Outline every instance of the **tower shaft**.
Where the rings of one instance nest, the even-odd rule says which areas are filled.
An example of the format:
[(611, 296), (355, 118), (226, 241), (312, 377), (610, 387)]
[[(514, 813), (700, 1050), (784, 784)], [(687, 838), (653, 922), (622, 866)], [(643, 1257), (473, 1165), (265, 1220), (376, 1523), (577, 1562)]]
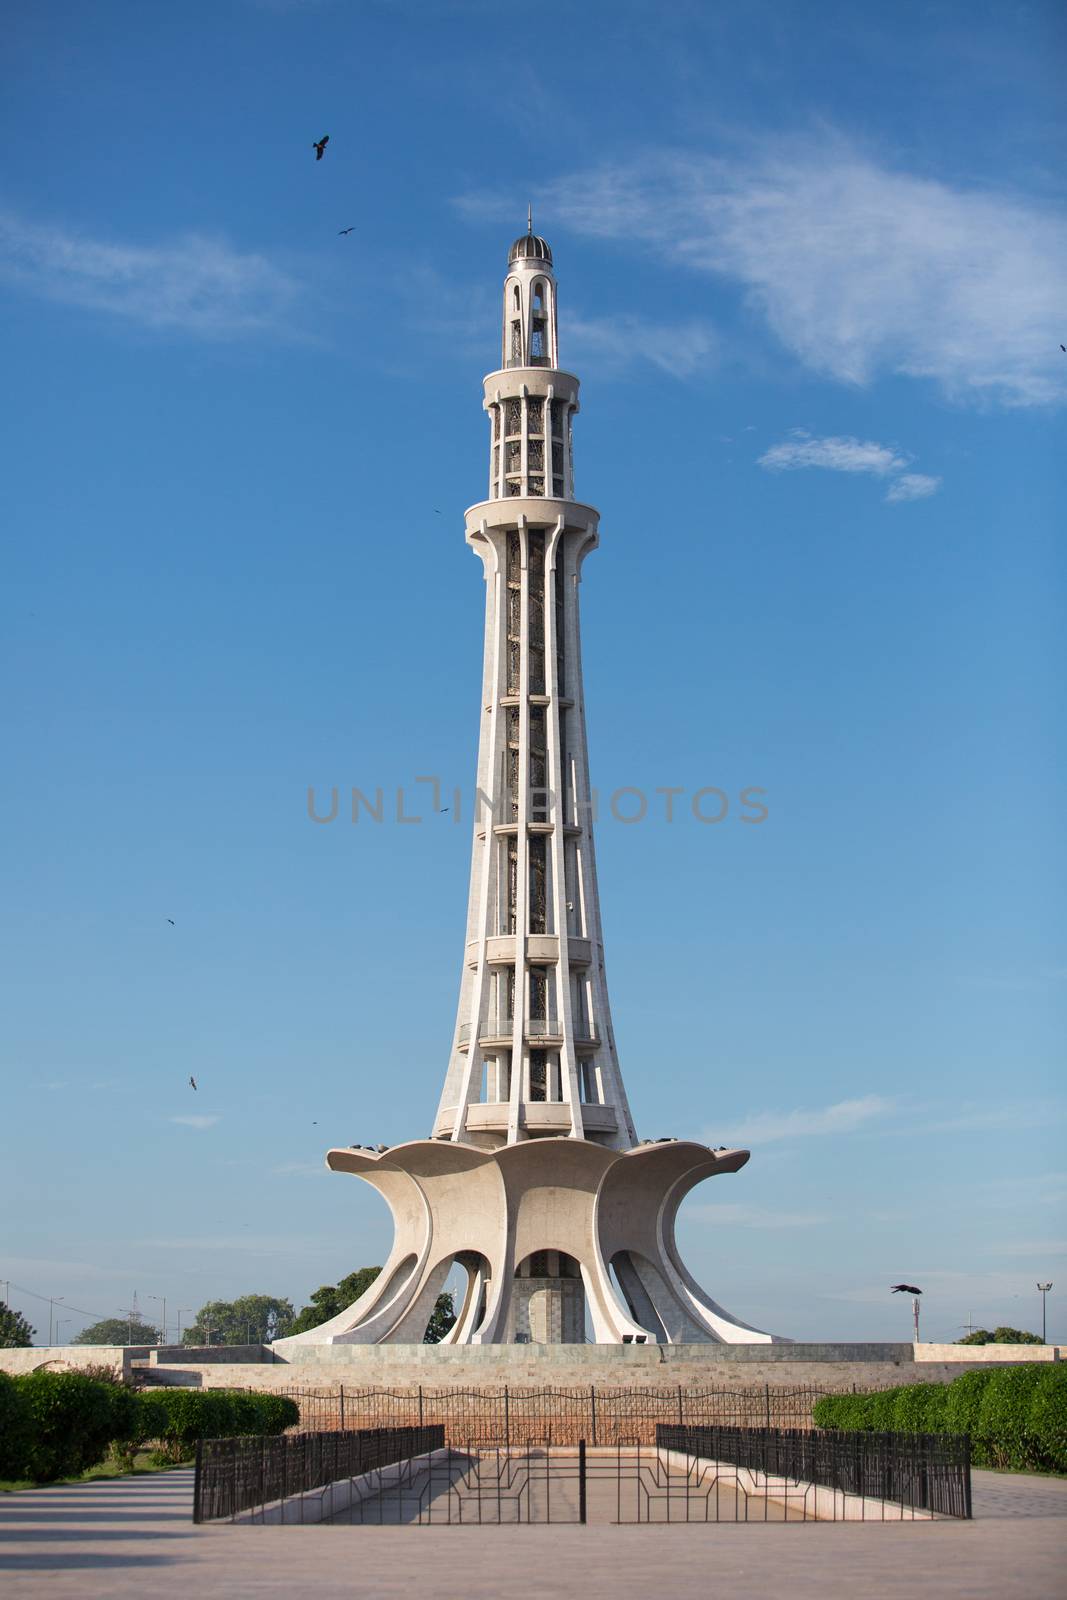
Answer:
[(484, 405), (490, 420), (490, 497), (466, 512), (466, 539), (482, 558), (486, 583), (485, 645), (477, 791), (465, 957), (453, 1046), (433, 1136), (490, 1148), (538, 1136), (564, 1134), (625, 1150), (637, 1140), (618, 1065), (609, 1007), (594, 853), (579, 626), (579, 585), (584, 557), (598, 544), (598, 512), (573, 498), (572, 426), (578, 407), (579, 380), (559, 368), (556, 286), (547, 245), (531, 234), (513, 246), (503, 295), (502, 368), (484, 379)]

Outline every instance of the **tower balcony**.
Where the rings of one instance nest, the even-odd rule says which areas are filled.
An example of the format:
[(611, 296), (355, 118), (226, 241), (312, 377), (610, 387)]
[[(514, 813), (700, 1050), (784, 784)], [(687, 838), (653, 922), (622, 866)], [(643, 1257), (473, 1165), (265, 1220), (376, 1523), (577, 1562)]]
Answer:
[[(562, 1020), (526, 1017), (523, 1024), (523, 1037), (526, 1042), (538, 1048), (562, 1047), (565, 1036)], [(514, 1037), (514, 1019), (508, 1018), (489, 1019), (482, 1025), (478, 1037), (478, 1044), (481, 1049), (499, 1049), (511, 1047)], [(599, 1045), (599, 1037), (596, 1025), (583, 1018), (578, 1018), (573, 1023), (573, 1040), (576, 1050), (593, 1050)], [(459, 1029), (458, 1043), (461, 1050), (469, 1050), (472, 1029), (470, 1023), (462, 1023)]]
[[(525, 958), (540, 965), (557, 963), (559, 959), (559, 940), (556, 934), (533, 934), (527, 936), (525, 942)], [(486, 958), (489, 965), (514, 965), (516, 953), (516, 935), (492, 935), (485, 940)], [(572, 934), (568, 937), (567, 946), (568, 961), (571, 967), (588, 967), (592, 959), (592, 947), (590, 939)], [(478, 969), (482, 940), (471, 940), (467, 946), (467, 964), (473, 970)]]
[[(529, 1135), (547, 1134), (566, 1135), (571, 1131), (573, 1120), (570, 1106), (565, 1102), (538, 1102), (526, 1101), (519, 1108), (518, 1127)], [(466, 1131), (473, 1134), (489, 1133), (506, 1136), (509, 1123), (510, 1107), (508, 1102), (475, 1102), (467, 1107)], [(610, 1105), (581, 1103), (580, 1108), (585, 1135), (612, 1135), (619, 1126), (616, 1109)], [(437, 1139), (448, 1138), (455, 1128), (456, 1107), (448, 1107), (439, 1111), (431, 1136)]]

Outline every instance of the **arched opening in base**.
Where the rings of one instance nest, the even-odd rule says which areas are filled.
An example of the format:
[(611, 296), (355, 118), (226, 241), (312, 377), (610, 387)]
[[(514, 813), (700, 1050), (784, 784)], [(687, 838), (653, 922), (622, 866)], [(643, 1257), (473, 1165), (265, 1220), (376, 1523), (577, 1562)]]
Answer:
[(506, 1341), (513, 1343), (556, 1344), (581, 1344), (585, 1342), (586, 1307), (584, 1286), (578, 1261), (563, 1251), (545, 1250), (532, 1253), (518, 1264), (513, 1283)]

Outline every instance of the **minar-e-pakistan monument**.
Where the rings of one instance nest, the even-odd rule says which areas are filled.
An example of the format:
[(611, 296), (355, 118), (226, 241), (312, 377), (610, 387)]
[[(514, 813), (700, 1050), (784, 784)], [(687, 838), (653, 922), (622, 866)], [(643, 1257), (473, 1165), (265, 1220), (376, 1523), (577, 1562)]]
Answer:
[(673, 1230), (680, 1202), (698, 1181), (743, 1167), (749, 1151), (712, 1149), (688, 1140), (638, 1141), (619, 1067), (609, 1007), (593, 845), (579, 628), (579, 583), (585, 558), (598, 544), (598, 512), (574, 498), (572, 431), (580, 382), (559, 367), (556, 290), (551, 249), (532, 229), (511, 246), (504, 288), (501, 368), (483, 380), (490, 430), (489, 498), (466, 511), (466, 538), (483, 562), (486, 587), (484, 666), (477, 785), (484, 802), (475, 819), (466, 942), (455, 1036), (432, 1135), (385, 1150), (331, 1149), (326, 1164), (372, 1183), (393, 1210), (396, 1237), (388, 1261), (370, 1289), (344, 1312), (311, 1331), (275, 1342), (281, 1353), (309, 1344), (417, 1344), (453, 1264), (466, 1268), (467, 1286), (448, 1344), (583, 1343), (587, 1313), (597, 1343), (770, 1343), (771, 1337), (734, 1318), (705, 1293), (680, 1260)]

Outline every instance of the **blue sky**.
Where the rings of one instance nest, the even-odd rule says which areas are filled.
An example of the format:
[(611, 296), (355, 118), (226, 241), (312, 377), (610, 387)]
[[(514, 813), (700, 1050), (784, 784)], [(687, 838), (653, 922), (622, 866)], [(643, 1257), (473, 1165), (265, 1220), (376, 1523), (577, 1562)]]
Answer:
[[(593, 776), (605, 800), (598, 850), (616, 1036), (640, 1132), (750, 1143), (753, 1161), (688, 1199), (679, 1227), (686, 1258), (715, 1297), (745, 1319), (798, 1338), (906, 1338), (910, 1308), (885, 1290), (901, 1278), (925, 1286), (924, 1335), (957, 1338), (965, 1321), (1039, 1326), (1035, 1281), (1064, 1271), (1062, 1048), (1067, 957), (1063, 925), (1063, 404), (1067, 394), (1062, 10), (1049, 5), (541, 4), (527, 32), (499, 5), (228, 0), (155, 6), (42, 2), (8, 18), (0, 202), (0, 315), (6, 352), (3, 595), (3, 1152), (8, 1178), (0, 1274), (45, 1337), (48, 1294), (99, 1314), (165, 1294), (169, 1313), (247, 1291), (305, 1296), (388, 1249), (389, 1217), (369, 1188), (321, 1170), (326, 1146), (425, 1135), (446, 1066), (463, 940), (470, 820), (431, 816), (416, 774), (472, 789), (484, 586), (462, 538), (462, 508), (483, 497), (487, 466), (479, 379), (497, 362), (499, 282), (528, 201), (557, 255), (563, 361), (584, 380), (575, 451), (578, 493), (602, 509), (602, 548), (584, 569), (583, 620)], [(404, 791), (420, 825), (308, 821), (307, 787)], [(605, 799), (622, 785), (653, 797), (640, 826), (616, 822)], [(696, 822), (689, 797), (709, 785), (732, 797), (721, 825)], [(767, 822), (743, 826), (736, 796), (748, 785), (766, 789)], [(655, 788), (687, 791), (670, 825)], [(1056, 1287), (1049, 1331), (1067, 1338)]]

